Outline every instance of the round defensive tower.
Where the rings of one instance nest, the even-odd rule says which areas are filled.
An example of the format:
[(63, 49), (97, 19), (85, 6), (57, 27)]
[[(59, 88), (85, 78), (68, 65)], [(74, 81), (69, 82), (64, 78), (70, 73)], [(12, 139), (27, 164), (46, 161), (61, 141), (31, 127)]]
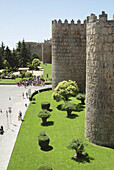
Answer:
[(57, 21), (55, 20), (53, 21), (52, 22), (52, 81), (52, 87), (53, 91), (54, 89), (60, 81), (66, 80), (71, 80), (76, 81), (80, 90), (84, 92), (85, 91), (86, 73), (86, 23), (82, 24), (81, 23), (79, 19), (77, 22), (77, 24), (76, 25), (72, 19), (70, 25), (66, 19), (63, 24), (61, 20)]
[(100, 16), (99, 14), (99, 19), (93, 14), (90, 15), (92, 16), (87, 17), (86, 38), (86, 101), (85, 122), (85, 137), (90, 141), (93, 143), (100, 145), (108, 146), (110, 147), (114, 147), (114, 20), (108, 21), (107, 18), (107, 13), (106, 15), (104, 11)]

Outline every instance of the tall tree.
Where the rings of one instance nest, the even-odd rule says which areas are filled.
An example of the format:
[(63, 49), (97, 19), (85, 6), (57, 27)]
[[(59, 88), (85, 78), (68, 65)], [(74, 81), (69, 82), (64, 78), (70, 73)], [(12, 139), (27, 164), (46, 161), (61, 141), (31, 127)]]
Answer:
[(4, 53), (4, 59), (7, 60), (8, 64), (9, 62), (9, 67), (13, 67), (13, 62), (14, 62), (11, 51), (8, 46), (7, 46)]
[(16, 50), (17, 54), (17, 57), (19, 61), (19, 66), (24, 67), (26, 67), (28, 62), (30, 61), (30, 54), (29, 50), (26, 45), (24, 39), (21, 43), (20, 40), (17, 45), (18, 45)]
[(5, 47), (3, 41), (0, 48), (0, 69), (3, 68), (4, 55)]

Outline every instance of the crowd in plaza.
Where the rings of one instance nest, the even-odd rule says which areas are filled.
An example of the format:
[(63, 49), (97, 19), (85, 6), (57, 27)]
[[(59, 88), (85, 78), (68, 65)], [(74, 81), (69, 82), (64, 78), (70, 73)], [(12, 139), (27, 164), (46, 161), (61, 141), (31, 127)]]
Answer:
[(22, 86), (26, 87), (27, 86), (31, 85), (32, 86), (36, 86), (45, 85), (44, 81), (45, 83), (45, 81), (42, 76), (36, 76), (38, 77), (34, 76), (34, 78), (31, 78), (27, 80), (18, 81), (17, 84), (19, 87)]

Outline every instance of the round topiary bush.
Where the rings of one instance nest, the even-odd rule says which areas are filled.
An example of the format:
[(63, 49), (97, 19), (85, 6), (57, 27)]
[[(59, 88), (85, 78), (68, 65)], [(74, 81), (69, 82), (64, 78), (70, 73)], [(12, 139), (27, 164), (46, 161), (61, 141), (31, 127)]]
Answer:
[(39, 134), (38, 138), (38, 142), (42, 150), (46, 150), (49, 146), (50, 139), (49, 138), (45, 133), (45, 131), (41, 131)]
[(46, 122), (49, 117), (51, 116), (50, 112), (46, 110), (43, 110), (39, 112), (38, 117), (42, 118), (42, 125), (44, 125), (48, 122)]
[(43, 109), (47, 109), (48, 110), (50, 106), (50, 103), (48, 102), (44, 102), (42, 103), (41, 104), (41, 108)]

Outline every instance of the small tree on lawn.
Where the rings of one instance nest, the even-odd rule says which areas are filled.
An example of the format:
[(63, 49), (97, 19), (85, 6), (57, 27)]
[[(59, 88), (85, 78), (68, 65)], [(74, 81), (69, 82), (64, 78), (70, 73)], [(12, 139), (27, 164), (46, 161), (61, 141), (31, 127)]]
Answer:
[(58, 101), (65, 100), (63, 101), (68, 101), (69, 97), (75, 97), (77, 94), (79, 90), (76, 82), (71, 80), (67, 81), (64, 81), (60, 82), (56, 88), (54, 89), (53, 96), (54, 100)]
[(83, 151), (84, 153), (85, 151), (85, 145), (86, 145), (88, 144), (84, 144), (82, 140), (80, 139), (73, 139), (68, 147), (70, 149), (74, 149), (76, 152), (77, 153), (73, 156), (78, 159), (82, 156)]
[(85, 99), (85, 94), (80, 93), (76, 96), (77, 100), (81, 100), (81, 104), (86, 104), (84, 103)]
[(66, 102), (62, 105), (62, 109), (60, 110), (67, 111), (67, 117), (70, 117), (71, 116), (71, 112), (74, 111), (76, 111), (76, 107), (77, 105), (73, 103)]
[(38, 117), (42, 118), (42, 125), (45, 125), (47, 123), (47, 119), (51, 116), (50, 112), (46, 110), (43, 110), (39, 112)]
[(33, 58), (32, 65), (33, 65), (35, 70), (38, 70), (38, 66), (40, 66), (41, 62), (39, 59), (35, 58), (34, 60)]

